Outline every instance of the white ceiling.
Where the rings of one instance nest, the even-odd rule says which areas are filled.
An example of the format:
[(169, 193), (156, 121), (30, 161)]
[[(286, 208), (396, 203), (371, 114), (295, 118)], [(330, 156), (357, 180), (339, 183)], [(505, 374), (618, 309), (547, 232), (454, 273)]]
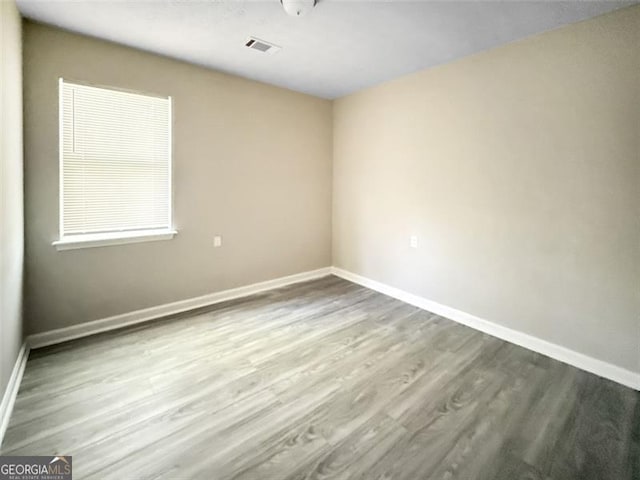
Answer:
[[(183, 60), (218, 70), (326, 98), (336, 98), (405, 74), (450, 61), (489, 48), (633, 4), (638, 1), (401, 1), (397, 0), (375, 1), (323, 0), (305, 17), (295, 18), (285, 14), (278, 0), (248, 1), (244, 0), (214, 1), (173, 0), (143, 1), (51, 1), (17, 0), (23, 16), (70, 30)], [(283, 49), (274, 55), (262, 54), (244, 47), (245, 38), (251, 35), (278, 45)]]

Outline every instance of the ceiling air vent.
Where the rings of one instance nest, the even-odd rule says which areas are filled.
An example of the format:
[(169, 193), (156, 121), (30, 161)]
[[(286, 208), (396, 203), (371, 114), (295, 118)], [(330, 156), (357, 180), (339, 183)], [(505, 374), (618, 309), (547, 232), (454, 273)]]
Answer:
[(279, 51), (282, 48), (276, 45), (254, 37), (250, 37), (245, 41), (245, 46), (251, 49), (264, 53), (273, 54)]

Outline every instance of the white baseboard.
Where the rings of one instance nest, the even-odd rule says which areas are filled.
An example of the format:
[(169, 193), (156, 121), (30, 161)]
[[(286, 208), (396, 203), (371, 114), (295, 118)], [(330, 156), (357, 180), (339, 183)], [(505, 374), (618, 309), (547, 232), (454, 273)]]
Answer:
[(0, 404), (0, 448), (7, 429), (14, 404), (16, 399), (28, 358), (30, 349), (29, 345), (25, 340), (19, 352), (11, 375)]
[(32, 335), (28, 337), (29, 346), (35, 349), (128, 326), (218, 303), (243, 297), (268, 290), (318, 278), (331, 274), (331, 267), (314, 270), (227, 290), (166, 304), (135, 311), (85, 323)]
[(640, 373), (636, 373), (615, 365), (611, 364), (547, 341), (506, 327), (453, 308), (404, 291), (399, 289), (336, 267), (332, 267), (331, 271), (334, 275), (392, 297), (407, 303), (455, 321), (503, 340), (523, 347), (586, 371), (621, 384), (636, 390), (640, 390)]
[[(473, 315), (385, 284), (336, 267), (327, 267), (319, 269), (189, 299), (114, 316), (103, 319), (32, 335), (27, 338), (28, 346), (22, 348), (38, 348), (124, 327), (214, 304), (243, 297), (268, 290), (332, 274), (431, 312), (504, 340), (640, 391), (640, 374), (524, 333), (509, 328)], [(0, 409), (0, 415), (4, 415), (6, 411), (7, 392)], [(14, 386), (16, 394), (20, 379)], [(11, 391), (11, 381), (6, 392)], [(0, 423), (0, 434), (4, 424)], [(0, 421), (4, 420), (4, 416), (0, 416)]]

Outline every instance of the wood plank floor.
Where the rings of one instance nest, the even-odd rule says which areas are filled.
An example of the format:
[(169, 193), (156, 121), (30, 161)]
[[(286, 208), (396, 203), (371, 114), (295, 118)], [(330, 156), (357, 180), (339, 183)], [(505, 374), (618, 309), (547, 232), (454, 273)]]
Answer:
[(2, 451), (3, 455), (73, 455), (74, 479), (463, 479), (628, 480), (640, 478), (640, 393), (481, 333), (335, 277), (327, 277), (143, 325), (31, 352)]

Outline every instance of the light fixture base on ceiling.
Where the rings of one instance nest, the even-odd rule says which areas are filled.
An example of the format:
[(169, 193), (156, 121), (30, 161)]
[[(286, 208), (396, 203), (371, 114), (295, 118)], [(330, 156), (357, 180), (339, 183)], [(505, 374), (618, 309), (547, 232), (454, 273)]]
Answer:
[(316, 4), (318, 0), (279, 0), (285, 11), (288, 15), (296, 17), (300, 17), (306, 15)]

